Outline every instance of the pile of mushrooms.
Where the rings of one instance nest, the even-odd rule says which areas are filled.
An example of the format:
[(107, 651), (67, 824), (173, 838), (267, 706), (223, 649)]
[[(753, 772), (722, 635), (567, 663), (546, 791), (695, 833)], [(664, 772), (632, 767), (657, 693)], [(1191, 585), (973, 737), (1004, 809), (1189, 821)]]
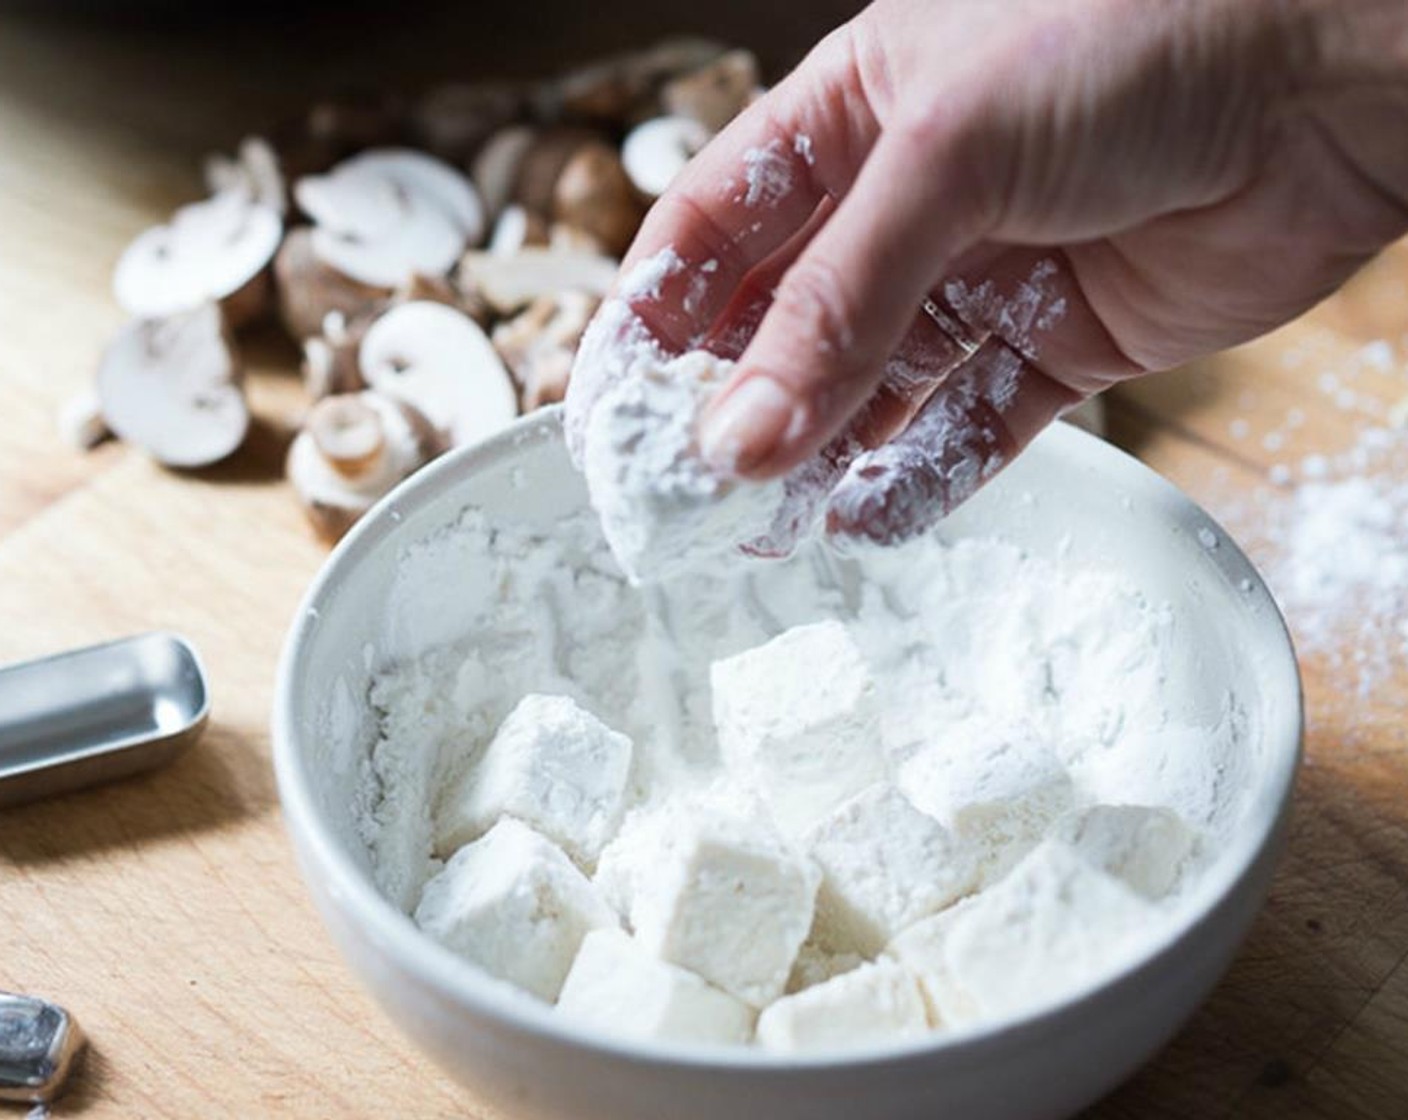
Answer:
[(288, 452), (287, 473), (319, 536), (333, 541), (392, 486), (445, 450), (484, 439), (524, 412), (563, 399), (576, 347), (646, 210), (697, 150), (759, 94), (759, 67), (752, 53), (701, 40), (681, 39), (601, 60), (538, 84), (444, 84), (411, 103), (387, 96), (350, 96), (316, 105), (306, 115), (205, 164), (208, 199), (180, 208), (168, 223), (140, 234), (120, 256), (112, 283), (117, 302), (131, 317), (100, 357), (95, 391), (69, 403), (59, 421), (68, 439), (86, 448), (113, 434), (174, 468), (200, 468), (236, 453), (250, 426), (237, 337), (254, 325), (276, 319), (303, 348), (302, 376), (311, 402)]

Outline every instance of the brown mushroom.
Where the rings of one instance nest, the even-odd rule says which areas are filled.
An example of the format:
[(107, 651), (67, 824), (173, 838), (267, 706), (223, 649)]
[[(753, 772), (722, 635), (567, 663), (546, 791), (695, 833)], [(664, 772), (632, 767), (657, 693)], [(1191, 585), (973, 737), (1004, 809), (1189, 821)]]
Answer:
[(538, 134), (538, 130), (528, 125), (516, 124), (499, 129), (488, 138), (474, 159), (470, 171), (472, 181), (478, 191), (488, 219), (493, 221), (511, 201), (522, 161)]
[(510, 200), (520, 205), (531, 214), (549, 217), (553, 213), (556, 188), (564, 170), (582, 148), (601, 143), (598, 133), (583, 128), (554, 128), (538, 132), (523, 153), (518, 165)]
[(491, 340), (517, 381), (525, 412), (563, 400), (577, 346), (600, 301), (597, 297), (579, 291), (568, 291), (536, 300), (518, 315), (496, 327)]
[(349, 321), (385, 303), (392, 295), (393, 287), (362, 284), (317, 258), (313, 250), (311, 227), (300, 227), (289, 232), (274, 261), (274, 268), (281, 320), (294, 338), (301, 340), (319, 335), (329, 314), (338, 313)]
[(756, 56), (748, 50), (732, 50), (721, 55), (699, 68), (668, 81), (661, 89), (661, 104), (667, 114), (687, 117), (698, 121), (712, 132), (720, 131), (749, 104), (759, 84), (759, 68)]
[(625, 253), (639, 227), (645, 209), (615, 150), (601, 141), (580, 146), (562, 167), (553, 189), (552, 214), (557, 221), (590, 235), (606, 254), (618, 257)]
[(97, 377), (97, 390), (106, 423), (119, 438), (141, 447), (164, 465), (185, 468), (205, 466), (229, 456), (242, 444), (250, 420), (240, 385), (241, 369), (218, 307), (210, 302), (194, 310), (160, 320), (136, 320), (121, 328), (101, 357)]
[(325, 398), (314, 405), (289, 450), (286, 472), (318, 535), (329, 543), (335, 542), (382, 496), (444, 449), (432, 426), (413, 407), (371, 391)]
[(525, 95), (521, 89), (502, 84), (449, 83), (434, 88), (417, 102), (411, 114), (412, 134), (418, 146), (451, 163), (462, 164), (481, 148), (490, 135), (519, 117), (525, 109)]
[(269, 307), (270, 287), (268, 269), (282, 238), (282, 219), (273, 209), (254, 201), (240, 191), (231, 190), (179, 209), (168, 224), (151, 228), (134, 239), (120, 257), (113, 275), (114, 296), (123, 310), (140, 319), (159, 319), (192, 310), (208, 302), (219, 303), (231, 329), (255, 319)]

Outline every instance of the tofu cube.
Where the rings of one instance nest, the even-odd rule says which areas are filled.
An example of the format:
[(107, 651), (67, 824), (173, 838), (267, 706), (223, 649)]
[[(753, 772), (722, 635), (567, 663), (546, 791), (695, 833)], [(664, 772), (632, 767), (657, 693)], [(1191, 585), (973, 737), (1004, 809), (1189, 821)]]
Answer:
[(791, 629), (764, 644), (711, 665), (714, 720), (723, 761), (755, 785), (780, 830), (790, 838), (798, 838), (836, 806), (885, 776), (877, 692), (861, 654), (842, 622), (832, 620)]
[(1092, 867), (1065, 845), (1047, 840), (1030, 852), (1005, 879), (975, 898), (954, 920), (943, 945), (947, 969), (982, 1018), (990, 1020), (1026, 1013), (1070, 995), (1113, 974), (1149, 945), (1162, 924), (1159, 911), (1115, 879)]
[(916, 752), (900, 766), (896, 784), (918, 809), (938, 819), (962, 841), (984, 845), (990, 850), (983, 876), (985, 882), (995, 881), (1040, 840), (1059, 816), (1072, 807), (1074, 794), (1070, 776), (1053, 749), (1025, 728), (999, 726), (981, 722), (956, 726), (953, 735)]
[(1156, 900), (1165, 897), (1176, 884), (1181, 867), (1193, 849), (1197, 835), (1173, 811), (1161, 808), (1127, 805), (1099, 805), (1062, 817), (1051, 836), (1067, 844), (1089, 863), (1119, 880), (1145, 898)]
[(506, 817), (478, 840), (460, 849), (425, 886), (413, 920), (431, 937), (489, 973), (547, 1002), (555, 1001), (584, 936), (593, 929), (619, 927), (618, 919), (589, 881), (560, 848), (519, 821)]
[(948, 940), (956, 921), (972, 907), (981, 896), (971, 896), (948, 909), (932, 915), (905, 929), (886, 947), (885, 956), (902, 964), (917, 976), (926, 1003), (931, 1025), (938, 1029), (955, 1030), (979, 1021), (982, 1016), (978, 1006), (950, 969), (946, 953)]
[(486, 833), (502, 816), (517, 818), (551, 839), (583, 866), (592, 866), (617, 827), (623, 810), (632, 757), (631, 739), (609, 728), (566, 696), (531, 694), (522, 699), (504, 720), (482, 758), (468, 770), (441, 803), (436, 818), (438, 851), (450, 852)]
[(796, 994), (784, 997), (767, 1007), (758, 1018), (756, 1040), (766, 1050), (789, 1053), (848, 1050), (884, 1045), (925, 1034), (929, 1030), (923, 1000), (916, 979), (908, 970), (891, 960), (865, 965)]
[(819, 874), (810, 862), (793, 853), (763, 824), (699, 810), (673, 819), (655, 833), (657, 846), (649, 862), (636, 860), (627, 873), (616, 877), (610, 864), (603, 869), (624, 895), (623, 903), (637, 940), (650, 953), (689, 970), (756, 1009), (781, 995), (797, 953), (811, 926)]
[(749, 1042), (755, 1014), (746, 1004), (709, 984), (698, 975), (652, 956), (621, 930), (601, 929), (587, 933), (563, 987), (556, 1007), (559, 1013), (583, 1026), (621, 1037), (664, 1041), (729, 1045)]
[(813, 936), (825, 947), (836, 952), (853, 951), (872, 958), (903, 928), (948, 906), (975, 887), (979, 863), (972, 850), (956, 841), (937, 820), (919, 811), (891, 784), (875, 785), (839, 807), (808, 835), (807, 852), (822, 872)]

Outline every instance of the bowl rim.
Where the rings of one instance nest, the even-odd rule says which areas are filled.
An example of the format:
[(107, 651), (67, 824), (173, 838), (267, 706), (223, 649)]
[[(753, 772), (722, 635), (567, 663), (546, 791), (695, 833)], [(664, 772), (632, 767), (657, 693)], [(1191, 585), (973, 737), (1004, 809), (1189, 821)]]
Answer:
[(1269, 699), (1264, 737), (1268, 752), (1264, 780), (1250, 792), (1270, 792), (1273, 810), (1233, 832), (1213, 873), (1199, 883), (1191, 901), (1165, 931), (1114, 973), (1019, 1016), (871, 1048), (783, 1055), (753, 1047), (674, 1043), (599, 1035), (555, 1014), (551, 1005), (536, 1003), (434, 941), (392, 904), (341, 848), (318, 810), (293, 717), (299, 665), (327, 598), (348, 569), (399, 531), (407, 506), (423, 506), (484, 467), (516, 455), (525, 444), (561, 437), (561, 405), (528, 414), (487, 440), (448, 452), (401, 483), (372, 507), (330, 553), (302, 597), (284, 641), (278, 664), (271, 730), (275, 779), (287, 829), (361, 930), (396, 967), (470, 1013), (553, 1042), (636, 1063), (754, 1074), (878, 1067), (913, 1058), (966, 1062), (988, 1047), (1011, 1044), (1015, 1036), (1041, 1034), (1085, 1005), (1156, 970), (1204, 921), (1233, 898), (1280, 835), (1289, 812), (1292, 790), (1303, 752), (1303, 690), (1289, 627), (1263, 578), (1230, 534), (1189, 496), (1132, 455), (1072, 425), (1055, 424), (1040, 438), (1057, 445), (1058, 453), (1114, 473), (1126, 496), (1152, 503), (1172, 524), (1191, 535), (1210, 528), (1221, 546), (1205, 553), (1241, 591), (1251, 634), (1262, 651), (1259, 680)]

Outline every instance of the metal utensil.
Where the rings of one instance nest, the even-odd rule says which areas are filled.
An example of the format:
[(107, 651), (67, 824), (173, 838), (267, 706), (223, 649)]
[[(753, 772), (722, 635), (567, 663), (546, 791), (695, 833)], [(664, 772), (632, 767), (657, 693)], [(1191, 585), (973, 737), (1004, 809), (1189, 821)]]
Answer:
[(204, 728), (210, 710), (206, 678), (198, 656), (190, 644), (173, 634), (151, 633), (0, 668), (0, 808), (135, 774), (167, 763), (192, 744)]
[(61, 1091), (74, 1059), (84, 1044), (83, 1036), (75, 1021), (63, 1008), (38, 998), (0, 992), (0, 1101), (46, 1103)]

